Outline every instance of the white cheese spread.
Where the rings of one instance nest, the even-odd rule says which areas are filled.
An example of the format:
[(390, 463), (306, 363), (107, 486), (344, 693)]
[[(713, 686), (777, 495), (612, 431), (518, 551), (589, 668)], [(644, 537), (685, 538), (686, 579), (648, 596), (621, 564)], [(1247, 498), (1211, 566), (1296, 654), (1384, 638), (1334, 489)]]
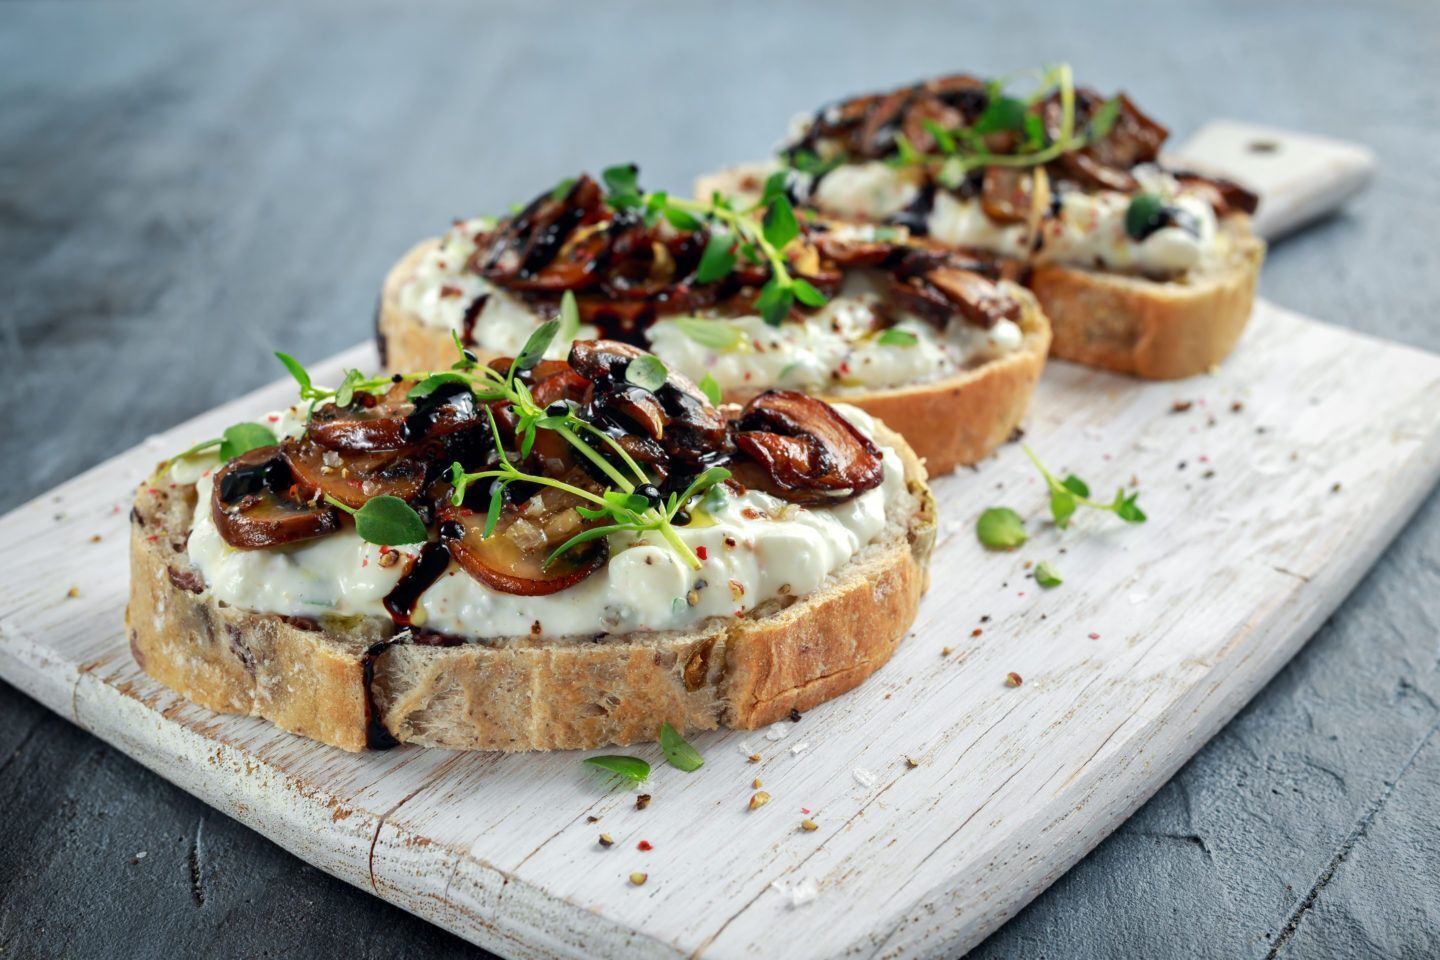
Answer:
[[(883, 448), (885, 478), (880, 486), (833, 506), (799, 507), (754, 490), (737, 497), (718, 486), (707, 497), (695, 523), (675, 529), (694, 552), (705, 554), (699, 571), (690, 569), (657, 535), (639, 539), (632, 533), (611, 535), (609, 564), (580, 583), (551, 596), (527, 597), (498, 592), (477, 581), (455, 563), (422, 596), (413, 621), (419, 627), (472, 639), (520, 635), (560, 636), (694, 628), (707, 618), (738, 616), (780, 596), (803, 596), (813, 592), (886, 529), (886, 511), (906, 492), (902, 465), (893, 449)], [(210, 505), (212, 473), (207, 469), (197, 482), (198, 499), (188, 550), (215, 598), (247, 610), (297, 616), (387, 616), (382, 603), (419, 552), (419, 545), (385, 549), (362, 541), (352, 528), (316, 540), (260, 550), (237, 550), (223, 541), (212, 519)], [(842, 406), (842, 413), (869, 435), (874, 423), (862, 411)], [(380, 564), (381, 550), (398, 550), (403, 559), (389, 567)], [(277, 421), (297, 433), (304, 427), (292, 411)], [(171, 470), (176, 482), (185, 474)]]

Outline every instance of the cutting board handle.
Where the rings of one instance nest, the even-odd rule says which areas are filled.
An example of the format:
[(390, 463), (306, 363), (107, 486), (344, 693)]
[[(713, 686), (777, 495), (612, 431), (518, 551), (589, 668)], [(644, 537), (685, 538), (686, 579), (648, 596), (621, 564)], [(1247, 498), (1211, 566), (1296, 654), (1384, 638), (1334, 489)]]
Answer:
[(1374, 153), (1363, 145), (1232, 120), (1215, 120), (1206, 124), (1164, 158), (1168, 165), (1231, 178), (1257, 192), (1261, 199), (1253, 224), (1257, 233), (1268, 240), (1277, 239), (1336, 210), (1370, 181), (1377, 166)]

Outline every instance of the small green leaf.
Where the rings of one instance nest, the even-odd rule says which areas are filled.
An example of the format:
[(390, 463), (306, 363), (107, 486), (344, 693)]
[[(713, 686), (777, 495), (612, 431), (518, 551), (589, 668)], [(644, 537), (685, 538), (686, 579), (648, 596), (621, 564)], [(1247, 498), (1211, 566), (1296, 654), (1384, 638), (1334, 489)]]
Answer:
[(1089, 133), (1087, 140), (1098, 140), (1108, 135), (1114, 127), (1119, 116), (1120, 102), (1118, 97), (1106, 101), (1090, 118), (1087, 125)]
[(922, 120), (922, 125), (931, 135), (940, 151), (946, 155), (954, 154), (956, 150), (956, 142), (952, 133), (933, 120), (927, 118)]
[(1147, 519), (1146, 515), (1137, 505), (1138, 493), (1132, 494), (1128, 497), (1124, 496), (1124, 490), (1117, 491), (1116, 501), (1113, 507), (1115, 513), (1123, 520), (1128, 523), (1144, 523)]
[(973, 126), (974, 131), (981, 134), (1011, 130), (1022, 130), (1025, 124), (1026, 104), (1022, 101), (1003, 96), (993, 97)]
[(1027, 112), (1024, 123), (1025, 147), (1029, 150), (1036, 150), (1045, 145), (1047, 135), (1043, 119), (1037, 114)]
[(703, 227), (703, 222), (687, 211), (667, 206), (664, 210), (664, 217), (672, 226), (679, 230), (692, 232), (699, 230)]
[(1131, 199), (1125, 214), (1125, 228), (1128, 235), (1135, 240), (1142, 240), (1153, 232), (1162, 214), (1163, 203), (1160, 197), (1155, 194), (1146, 192), (1137, 194)]
[(482, 539), (488, 539), (493, 533), (497, 525), (503, 506), (503, 497), (506, 484), (502, 482), (497, 482), (493, 485), (487, 511), (486, 523), (482, 533)]
[(788, 173), (785, 169), (774, 171), (765, 182), (759, 203), (763, 206), (767, 206), (773, 203), (777, 198), (784, 197), (788, 200), (786, 188), (787, 187)]
[(915, 333), (897, 328), (891, 327), (882, 332), (876, 339), (877, 344), (887, 346), (908, 347), (918, 343), (918, 338)]
[(624, 164), (606, 168), (602, 173), (602, 180), (609, 194), (608, 201), (612, 207), (618, 209), (640, 205), (641, 197), (638, 188), (638, 167), (633, 164)]
[(897, 152), (895, 159), (902, 165), (923, 162), (924, 158), (903, 133), (896, 133), (894, 139)]
[(1048, 561), (1041, 561), (1036, 567), (1034, 573), (1036, 583), (1045, 588), (1052, 588), (1063, 583), (1063, 579), (1053, 565)]
[(567, 289), (562, 296), (559, 314), (559, 327), (556, 337), (557, 341), (564, 344), (573, 342), (579, 332), (581, 322), (577, 302), (573, 291)]
[(1063, 487), (1082, 498), (1088, 498), (1090, 494), (1090, 490), (1087, 484), (1080, 478), (1074, 474), (1070, 474), (1060, 483)]
[(709, 491), (730, 478), (731, 473), (728, 469), (721, 467), (711, 467), (694, 480), (676, 500), (676, 507), (686, 504), (693, 497)]
[(704, 762), (701, 756), (669, 722), (662, 724), (658, 737), (661, 748), (668, 762), (674, 767), (688, 773), (698, 770)]
[(410, 388), (406, 395), (407, 399), (416, 400), (428, 396), (445, 384), (452, 383), (468, 384), (466, 378), (457, 373), (449, 372), (444, 372), (431, 375)]
[(734, 242), (729, 234), (717, 231), (710, 234), (696, 270), (695, 279), (697, 283), (705, 284), (714, 282), (728, 275), (733, 269), (736, 262), (736, 256), (732, 249)]
[(947, 189), (957, 189), (964, 182), (967, 172), (964, 162), (958, 157), (950, 157), (945, 160), (936, 176), (937, 182)]
[(781, 283), (778, 277), (772, 275), (763, 287), (755, 302), (755, 306), (766, 323), (772, 326), (778, 326), (788, 316), (793, 305), (794, 295), (789, 286)]
[(1075, 494), (1067, 489), (1051, 489), (1050, 507), (1053, 519), (1057, 527), (1066, 528), (1078, 505)]
[(651, 354), (645, 354), (631, 360), (627, 365), (625, 376), (626, 381), (653, 393), (665, 384), (668, 374), (665, 364), (657, 357)]
[(720, 386), (711, 373), (707, 371), (704, 377), (699, 383), (699, 387), (713, 406), (721, 403), (723, 394)]
[(334, 397), (334, 404), (338, 407), (348, 406), (352, 402), (357, 384), (364, 380), (364, 375), (358, 370), (351, 369), (346, 371), (345, 376)]
[(381, 495), (367, 500), (361, 508), (354, 513), (357, 533), (364, 540), (375, 545), (397, 546), (424, 542), (427, 538), (427, 531), (424, 523), (414, 509), (405, 501), (390, 495)]
[(543, 358), (560, 328), (560, 320), (549, 320), (537, 327), (527, 340), (512, 364), (512, 371), (528, 371), (537, 365)]
[(608, 755), (586, 758), (583, 762), (607, 771), (624, 780), (637, 785), (646, 781), (649, 777), (651, 769), (647, 762), (638, 758), (627, 756)]
[(826, 305), (827, 299), (823, 293), (806, 280), (802, 278), (795, 278), (791, 285), (791, 289), (796, 299), (804, 305), (812, 307), (820, 307)]
[(743, 332), (733, 324), (724, 321), (705, 319), (694, 317), (679, 317), (672, 321), (675, 327), (691, 339), (705, 347), (722, 352), (732, 350), (741, 344), (744, 338)]
[(774, 198), (766, 210), (763, 219), (763, 234), (766, 241), (777, 250), (781, 250), (799, 235), (799, 226), (792, 207), (789, 200), (782, 195)]
[(992, 549), (1013, 549), (1023, 544), (1028, 539), (1021, 517), (1013, 510), (1006, 507), (993, 507), (984, 511), (978, 519), (976, 527), (977, 536), (983, 545)]
[(277, 439), (271, 430), (260, 424), (247, 422), (233, 425), (224, 430), (219, 447), (220, 460), (227, 462), (251, 450), (276, 444)]
[(550, 197), (552, 201), (559, 202), (565, 199), (576, 183), (576, 178), (571, 177), (563, 179), (557, 183), (555, 187), (551, 190)]
[(279, 359), (299, 385), (302, 397), (307, 395), (312, 389), (312, 382), (309, 374), (301, 364), (288, 354), (276, 351), (274, 355)]

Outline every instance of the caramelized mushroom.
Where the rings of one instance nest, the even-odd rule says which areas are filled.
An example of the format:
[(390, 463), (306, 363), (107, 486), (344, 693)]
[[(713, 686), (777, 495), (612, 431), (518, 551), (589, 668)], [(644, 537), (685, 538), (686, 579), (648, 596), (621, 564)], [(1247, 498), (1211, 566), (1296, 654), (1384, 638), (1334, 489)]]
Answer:
[(921, 275), (895, 281), (891, 290), (903, 304), (917, 313), (943, 325), (957, 311), (969, 322), (987, 329), (1003, 319), (1015, 320), (1019, 318), (1021, 309), (1018, 301), (1006, 295), (995, 283), (973, 271), (952, 267), (944, 267), (931, 270)]
[(878, 448), (828, 404), (796, 392), (773, 389), (755, 398), (745, 408), (736, 426), (735, 445), (755, 462), (773, 485), (770, 492), (795, 503), (831, 503), (876, 487), (883, 479), (883, 464)]
[(603, 537), (575, 546), (546, 566), (545, 561), (555, 549), (585, 528), (585, 522), (573, 508), (578, 500), (560, 491), (545, 489), (530, 498), (520, 509), (506, 509), (489, 538), (484, 537), (486, 515), (478, 513), (449, 518), (440, 529), (456, 562), (480, 582), (500, 592), (529, 596), (552, 594), (573, 586), (604, 566), (609, 554), (607, 540)]
[[(587, 175), (576, 180), (562, 196), (556, 197), (550, 190), (540, 195), (520, 213), (504, 221), (492, 236), (489, 248), (476, 254), (475, 265), (481, 276), (523, 289), (557, 287), (553, 281), (536, 280), (536, 276), (557, 258), (570, 235), (584, 220), (600, 211), (603, 199), (599, 185)], [(577, 266), (582, 274), (593, 261), (593, 249), (573, 250), (568, 270), (562, 265), (561, 272), (569, 276)]]
[(356, 510), (372, 497), (388, 495), (409, 501), (416, 497), (425, 485), (428, 463), (423, 459), (391, 453), (353, 454), (345, 456), (309, 441), (291, 438), (281, 442), (280, 451), (291, 470), (298, 493), (307, 501), (328, 496)]
[(334, 450), (353, 452), (396, 451), (428, 438), (447, 435), (480, 423), (482, 419), (472, 391), (463, 382), (444, 383), (428, 395), (412, 402), (407, 395), (415, 383), (404, 381), (395, 384), (382, 398), (366, 393), (358, 394), (345, 408), (328, 405), (316, 408), (309, 425), (309, 435), (316, 443)]
[(979, 201), (987, 217), (998, 223), (1026, 223), (1034, 219), (1037, 210), (1043, 210), (1048, 204), (1048, 187), (1043, 169), (1030, 171), (1009, 167), (990, 166), (985, 169)]
[(221, 536), (231, 546), (242, 549), (256, 549), (321, 537), (340, 529), (340, 514), (334, 507), (298, 502), (294, 497), (294, 480), (289, 465), (275, 445), (249, 451), (226, 464), (215, 474), (211, 502), (212, 517)]

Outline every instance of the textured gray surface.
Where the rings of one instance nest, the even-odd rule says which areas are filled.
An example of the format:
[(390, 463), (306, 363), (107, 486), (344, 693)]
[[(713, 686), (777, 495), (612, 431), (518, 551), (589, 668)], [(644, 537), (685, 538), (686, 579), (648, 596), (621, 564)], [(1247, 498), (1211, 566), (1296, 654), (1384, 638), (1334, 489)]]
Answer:
[[(650, 183), (681, 190), (704, 167), (763, 155), (790, 113), (839, 93), (961, 67), (991, 72), (1062, 57), (1102, 90), (1124, 85), (1180, 135), (1220, 114), (1362, 140), (1377, 150), (1383, 172), (1363, 204), (1277, 246), (1262, 282), (1264, 294), (1290, 308), (1431, 350), (1440, 350), (1433, 305), (1439, 290), (1440, 6), (1222, 3), (1172, 10), (1109, 0), (1093, 5), (1009, 3), (978, 13), (920, 4), (529, 5), (429, 6), (419, 15), (397, 5), (4, 4), (0, 17), (0, 402), (11, 414), (0, 434), (0, 509), (10, 508), (144, 437), (277, 376), (274, 347), (313, 361), (364, 337), (382, 271), (408, 244), (456, 215), (498, 210), (578, 168), (637, 159)], [(1294, 662), (1128, 823), (976, 952), (980, 957), (1283, 956), (1433, 956), (1440, 952), (1440, 674), (1440, 498), (1432, 497), (1377, 567)], [(454, 938), (312, 869), (0, 683), (0, 957), (459, 957), (478, 953)]]

